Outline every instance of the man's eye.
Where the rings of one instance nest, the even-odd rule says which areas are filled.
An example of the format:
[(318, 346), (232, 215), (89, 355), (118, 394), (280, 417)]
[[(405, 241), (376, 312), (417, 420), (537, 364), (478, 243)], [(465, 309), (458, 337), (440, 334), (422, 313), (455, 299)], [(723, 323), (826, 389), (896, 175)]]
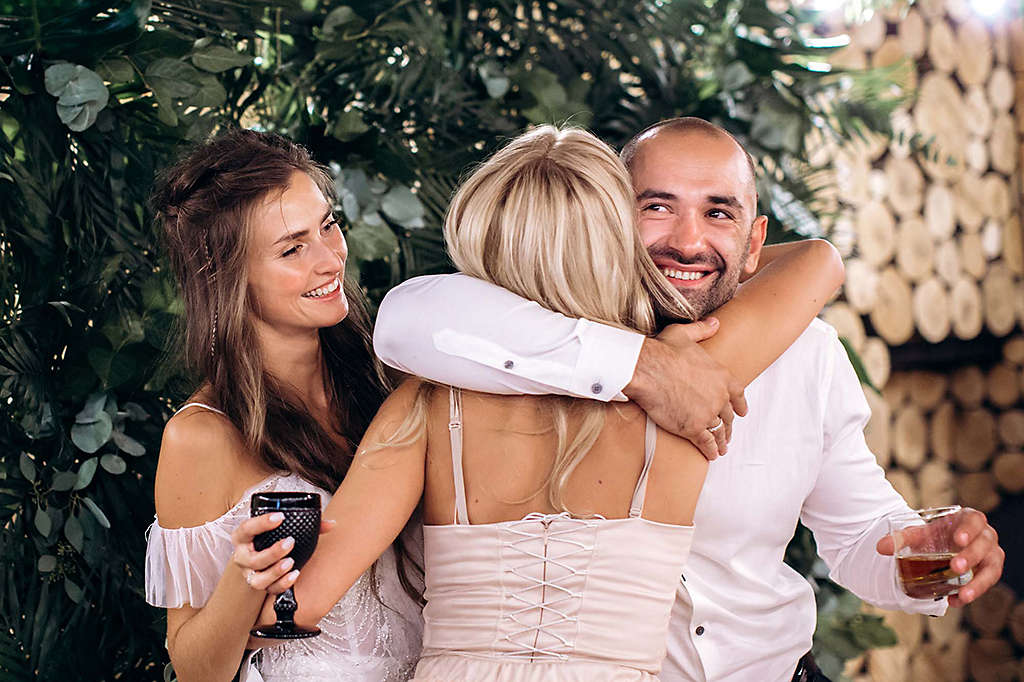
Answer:
[(718, 209), (714, 209), (708, 212), (709, 217), (720, 219), (730, 219), (732, 218), (731, 214)]
[(664, 204), (652, 203), (653, 204), (648, 204), (642, 207), (642, 211), (663, 212), (668, 210)]

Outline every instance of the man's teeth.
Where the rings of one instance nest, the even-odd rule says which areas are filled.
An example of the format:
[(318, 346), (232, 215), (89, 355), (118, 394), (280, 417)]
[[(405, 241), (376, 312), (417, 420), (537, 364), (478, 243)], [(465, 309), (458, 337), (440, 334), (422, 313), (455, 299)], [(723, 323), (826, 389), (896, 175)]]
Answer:
[(325, 296), (334, 292), (340, 287), (340, 279), (336, 278), (333, 282), (327, 286), (318, 288), (303, 294), (303, 297), (315, 298)]
[(696, 271), (683, 271), (667, 268), (661, 268), (664, 275), (671, 278), (682, 280), (696, 280), (708, 273)]

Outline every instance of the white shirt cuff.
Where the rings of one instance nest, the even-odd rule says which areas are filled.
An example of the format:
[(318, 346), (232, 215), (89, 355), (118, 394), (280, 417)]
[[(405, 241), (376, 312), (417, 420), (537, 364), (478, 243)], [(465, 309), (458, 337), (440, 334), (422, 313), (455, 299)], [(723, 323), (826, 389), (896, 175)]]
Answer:
[(573, 372), (571, 389), (574, 394), (588, 396), (603, 401), (625, 401), (629, 399), (622, 392), (633, 377), (641, 348), (646, 337), (642, 334), (580, 319), (577, 323), (575, 332), (580, 341), (581, 350)]

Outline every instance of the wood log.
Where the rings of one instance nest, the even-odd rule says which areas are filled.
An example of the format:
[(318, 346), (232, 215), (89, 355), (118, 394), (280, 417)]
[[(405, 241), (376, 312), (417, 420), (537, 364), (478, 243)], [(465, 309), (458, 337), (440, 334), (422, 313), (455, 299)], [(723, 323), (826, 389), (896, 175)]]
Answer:
[(946, 0), (945, 5), (947, 15), (954, 23), (959, 24), (964, 22), (973, 17), (975, 13), (970, 0)]
[(916, 60), (923, 55), (927, 47), (927, 35), (925, 23), (920, 13), (916, 8), (912, 7), (907, 12), (904, 18), (897, 23), (897, 34), (900, 45), (905, 55)]
[(993, 123), (992, 133), (989, 139), (989, 154), (992, 168), (1007, 175), (1012, 174), (1016, 168), (1019, 150), (1017, 146), (1016, 132), (1013, 120), (1010, 115), (1005, 113), (997, 116)]
[(1024, 601), (1016, 604), (1012, 610), (1008, 619), (1008, 623), (1013, 640), (1019, 645), (1024, 646)]
[(865, 70), (868, 66), (868, 57), (864, 50), (858, 45), (851, 43), (829, 56), (828, 60), (832, 67), (855, 70)]
[(872, 383), (879, 388), (884, 387), (890, 375), (890, 357), (888, 347), (879, 337), (870, 337), (865, 340), (860, 356), (866, 372)]
[(870, 200), (869, 184), (870, 162), (864, 155), (852, 153), (849, 149), (841, 149), (836, 155), (834, 166), (837, 189), (840, 199), (855, 206), (862, 206)]
[(960, 255), (960, 262), (965, 273), (971, 277), (979, 280), (985, 277), (987, 266), (987, 262), (983, 251), (980, 233), (976, 232), (960, 233), (956, 239)]
[(999, 438), (1004, 445), (1011, 448), (1020, 448), (1024, 447), (1024, 410), (1016, 409), (1001, 412), (998, 418), (998, 432)]
[(917, 406), (921, 411), (926, 412), (933, 410), (944, 400), (948, 387), (948, 379), (943, 373), (918, 370), (906, 373), (909, 397), (913, 405)]
[(969, 646), (968, 653), (968, 662), (969, 672), (976, 682), (1012, 682), (1016, 679), (1017, 665), (1011, 644), (1005, 640), (993, 638), (983, 638), (974, 640)]
[(916, 63), (906, 57), (897, 37), (891, 35), (885, 39), (880, 47), (871, 55), (870, 62), (871, 67), (875, 69), (887, 69), (887, 77), (901, 92), (910, 93), (917, 89), (918, 79), (918, 72)]
[(962, 609), (949, 608), (943, 616), (934, 618), (926, 618), (926, 630), (931, 643), (940, 647), (945, 647), (950, 643), (961, 629), (962, 615)]
[(912, 116), (909, 110), (901, 107), (893, 111), (890, 117), (890, 124), (892, 128), (892, 138), (889, 143), (889, 153), (892, 157), (904, 159), (909, 158), (917, 153), (911, 146), (911, 141), (916, 133)]
[(972, 172), (964, 172), (955, 188), (956, 204), (956, 214), (957, 220), (964, 231), (971, 233), (979, 231), (986, 215), (984, 205), (984, 187), (980, 176)]
[(914, 322), (920, 335), (930, 343), (938, 343), (949, 335), (951, 328), (950, 297), (944, 284), (937, 277), (931, 277), (913, 289), (912, 309)]
[(893, 487), (904, 499), (911, 508), (920, 508), (921, 504), (920, 500), (920, 496), (915, 479), (910, 473), (896, 469), (891, 469), (886, 472), (886, 477)]
[(969, 633), (960, 631), (956, 633), (950, 641), (945, 650), (941, 655), (941, 659), (944, 663), (943, 667), (947, 672), (947, 682), (964, 682), (967, 678), (967, 653), (971, 639)]
[(944, 21), (937, 21), (930, 26), (927, 52), (929, 60), (933, 67), (940, 72), (947, 74), (954, 72), (959, 56), (956, 38), (949, 24)]
[(930, 23), (945, 22), (946, 0), (919, 0), (913, 5), (918, 8), (924, 18)]
[(996, 508), (1002, 500), (997, 490), (995, 479), (989, 471), (962, 474), (957, 481), (957, 491), (960, 504), (966, 507), (971, 507), (987, 513)]
[(966, 168), (976, 174), (983, 174), (989, 167), (988, 146), (986, 138), (976, 136), (973, 132), (969, 137), (965, 151), (965, 164)]
[(945, 506), (953, 504), (956, 499), (955, 478), (948, 465), (944, 462), (933, 459), (924, 463), (917, 475), (917, 480), (922, 506)]
[(898, 215), (902, 217), (916, 216), (923, 204), (924, 196), (924, 177), (915, 160), (890, 157), (885, 162), (884, 178), (889, 189), (888, 193), (889, 203)]
[(897, 644), (896, 646), (879, 649), (872, 649), (867, 653), (869, 674), (872, 682), (897, 682), (907, 680), (909, 671), (909, 650), (905, 645)]
[(985, 468), (997, 447), (996, 421), (990, 412), (982, 408), (977, 408), (964, 411), (957, 420), (957, 429), (954, 435), (955, 451), (955, 461), (961, 470), (971, 472), (978, 472)]
[(983, 211), (986, 216), (998, 219), (1005, 219), (1011, 214), (1011, 191), (1007, 182), (1002, 176), (996, 173), (988, 173), (982, 177)]
[(927, 617), (920, 614), (915, 614), (898, 611), (881, 611), (885, 623), (897, 634), (900, 644), (907, 647), (911, 651), (917, 648), (921, 643), (923, 638), (925, 627), (924, 621)]
[(987, 392), (990, 401), (995, 405), (1002, 408), (1010, 408), (1020, 399), (1021, 395), (1018, 379), (1018, 368), (1004, 361), (993, 366), (989, 371), (986, 378)]
[(944, 183), (936, 182), (930, 184), (925, 193), (924, 219), (933, 237), (938, 241), (946, 240), (953, 235), (956, 225), (956, 210), (954, 193)]
[(893, 457), (897, 464), (907, 471), (917, 471), (924, 462), (926, 453), (927, 439), (927, 423), (921, 410), (914, 405), (908, 405), (901, 409), (896, 415), (894, 422)]
[(1024, 240), (1022, 236), (1021, 224), (1017, 215), (1013, 215), (1004, 222), (1002, 231), (1003, 243), (1002, 253), (1003, 259), (1010, 271), (1019, 276), (1024, 274)]
[(888, 181), (885, 172), (879, 169), (872, 169), (869, 173), (868, 182), (870, 198), (874, 201), (880, 202), (884, 201), (889, 191)]
[(967, 621), (984, 636), (993, 637), (998, 636), (1006, 626), (1015, 601), (1014, 591), (1004, 583), (1000, 582), (994, 585), (985, 593), (980, 596), (966, 608)]
[(997, 66), (1004, 66), (1009, 63), (1009, 54), (1010, 50), (1009, 43), (1009, 33), (1005, 23), (1000, 22), (992, 27), (992, 42), (994, 59)]
[(954, 460), (955, 438), (956, 412), (952, 403), (947, 401), (940, 404), (931, 415), (929, 425), (929, 441), (930, 449), (934, 457), (943, 462), (950, 462)]
[(922, 219), (917, 216), (905, 218), (899, 225), (897, 231), (896, 262), (902, 274), (911, 281), (918, 282), (928, 277), (932, 274), (934, 262), (934, 248), (931, 234)]
[(1024, 336), (1015, 336), (1004, 343), (1002, 352), (1003, 358), (1008, 364), (1019, 366), (1024, 366)]
[(990, 332), (997, 337), (1005, 336), (1012, 331), (1016, 323), (1018, 298), (1021, 294), (1012, 273), (1003, 262), (995, 262), (990, 266), (982, 284), (982, 291), (984, 306), (985, 323)]
[(983, 322), (983, 314), (981, 292), (976, 282), (962, 275), (952, 287), (952, 324), (954, 334), (961, 339), (972, 339), (978, 336), (981, 330)]
[(877, 11), (872, 14), (868, 20), (855, 27), (852, 32), (851, 42), (867, 52), (871, 52), (880, 48), (886, 36), (887, 28), (884, 18), (880, 12)]
[(861, 258), (873, 266), (879, 267), (889, 263), (894, 253), (896, 240), (894, 219), (889, 210), (880, 201), (872, 201), (862, 206), (857, 213), (856, 224), (858, 250)]
[[(914, 120), (917, 131), (925, 138), (934, 137), (936, 155), (921, 164), (931, 178), (951, 180), (960, 175), (968, 136), (968, 126), (962, 96), (959, 89), (950, 77), (940, 71), (933, 71), (926, 74), (922, 79), (917, 102), (914, 108)], [(936, 36), (936, 27), (932, 28), (932, 37)]]
[(978, 408), (986, 397), (986, 384), (985, 377), (981, 369), (976, 366), (966, 366), (956, 369), (951, 377), (950, 390), (959, 405), (964, 408)]
[(956, 64), (956, 73), (959, 80), (964, 86), (981, 85), (986, 82), (991, 72), (993, 61), (993, 51), (989, 32), (985, 24), (973, 14), (957, 27), (958, 58)]
[(877, 297), (878, 271), (872, 266), (857, 257), (846, 260), (846, 276), (843, 289), (845, 298), (852, 308), (859, 313), (866, 314), (874, 307)]
[(854, 311), (846, 302), (836, 302), (827, 307), (821, 316), (826, 322), (835, 328), (840, 337), (845, 338), (858, 354), (862, 352), (866, 336), (862, 320), (859, 314)]
[(947, 285), (951, 287), (962, 278), (963, 272), (960, 260), (959, 250), (955, 241), (950, 239), (939, 243), (935, 251), (935, 270), (939, 278), (943, 280)]
[(983, 139), (987, 138), (991, 132), (994, 115), (985, 90), (982, 85), (974, 85), (967, 88), (964, 95), (964, 103), (967, 119), (971, 124), (971, 133)]
[(880, 275), (878, 286), (878, 296), (875, 308), (870, 312), (870, 320), (876, 332), (891, 345), (899, 345), (906, 342), (912, 337), (914, 330), (911, 288), (894, 267), (887, 267)]
[(1016, 90), (1013, 77), (1009, 69), (1003, 66), (998, 66), (993, 70), (986, 87), (988, 101), (996, 112), (1009, 112), (1015, 101)]
[(997, 219), (988, 219), (983, 226), (980, 233), (981, 247), (982, 252), (987, 261), (994, 259), (1001, 253), (1003, 244), (1002, 225)]
[(1024, 492), (1024, 453), (1011, 452), (998, 455), (993, 461), (992, 472), (999, 487), (1012, 494)]
[(877, 393), (868, 387), (864, 387), (864, 393), (871, 412), (871, 416), (864, 430), (865, 440), (868, 448), (874, 454), (879, 465), (884, 468), (888, 467), (891, 461), (890, 416), (891, 411), (889, 404)]
[(1020, 16), (1016, 16), (1009, 20), (1008, 24), (1010, 43), (1010, 52), (1012, 68), (1017, 71), (1024, 70), (1024, 21)]
[(894, 410), (909, 400), (909, 372), (898, 372), (891, 375), (889, 380), (881, 390), (884, 401)]

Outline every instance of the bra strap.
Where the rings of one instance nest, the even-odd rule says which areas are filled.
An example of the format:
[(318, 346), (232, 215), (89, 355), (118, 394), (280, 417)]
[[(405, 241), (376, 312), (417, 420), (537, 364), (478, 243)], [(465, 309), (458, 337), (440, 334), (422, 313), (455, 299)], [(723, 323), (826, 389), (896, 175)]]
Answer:
[(449, 424), (455, 497), (455, 515), (454, 522), (456, 524), (469, 524), (463, 468), (463, 441), (461, 389), (450, 387), (450, 420)]
[(644, 465), (639, 477), (630, 506), (629, 517), (634, 518), (641, 517), (644, 505), (649, 471), (654, 458), (657, 438), (657, 427), (651, 419), (647, 416), (645, 432), (645, 454)]
[(213, 412), (226, 416), (225, 412), (207, 404), (199, 402), (189, 402), (182, 406), (174, 413), (175, 415), (183, 411), (188, 408), (193, 406), (200, 407)]

